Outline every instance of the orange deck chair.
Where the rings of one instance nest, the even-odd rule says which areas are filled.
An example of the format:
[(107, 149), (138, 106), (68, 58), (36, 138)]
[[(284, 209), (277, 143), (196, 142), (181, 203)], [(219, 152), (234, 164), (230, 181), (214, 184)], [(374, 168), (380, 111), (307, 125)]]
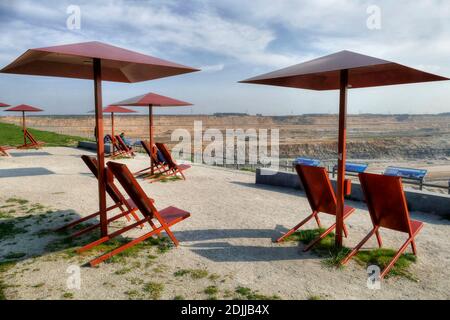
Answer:
[[(154, 171), (155, 174), (160, 174), (166, 171), (167, 169), (167, 164), (159, 159), (159, 157), (151, 151), (150, 143), (148, 141), (142, 140), (141, 139), (141, 144), (143, 148), (147, 154), (152, 160), (153, 167)], [(148, 167), (146, 168), (134, 173), (136, 175), (146, 175), (150, 174), (146, 171), (151, 171), (152, 167)], [(153, 148), (156, 148), (155, 144)]]
[[(321, 228), (321, 223), (318, 216), (319, 212), (325, 213), (336, 216), (337, 200), (326, 169), (322, 167), (317, 167), (302, 165), (296, 165), (296, 170), (303, 186), (309, 203), (312, 210), (311, 214), (281, 237), (275, 241), (280, 242), (293, 233), (306, 223), (313, 218), (315, 219), (319, 228)], [(336, 222), (323, 233), (319, 237), (315, 239), (305, 247), (304, 251), (307, 251), (336, 228)], [(344, 206), (344, 220), (352, 214), (356, 210), (349, 206)], [(343, 233), (347, 238), (348, 232), (344, 223)]]
[(167, 176), (176, 176), (178, 172), (179, 173), (180, 173), (183, 179), (186, 180), (185, 175), (184, 177), (183, 171), (189, 169), (191, 166), (187, 164), (177, 164), (173, 158), (170, 152), (165, 144), (161, 143), (155, 143), (156, 146), (162, 154), (166, 161), (168, 167), (164, 174)]
[(417, 251), (414, 239), (423, 226), (423, 222), (411, 219), (410, 217), (405, 195), (403, 191), (401, 177), (389, 176), (365, 173), (360, 173), (359, 178), (373, 225), (373, 229), (369, 233), (347, 256), (341, 263), (346, 264), (375, 233), (380, 249), (382, 246), (382, 241), (379, 232), (380, 228), (384, 228), (403, 232), (408, 234), (408, 238), (382, 272), (379, 278), (383, 279), (404, 251), (410, 245), (415, 256)]
[[(189, 217), (190, 213), (172, 206), (161, 210), (157, 210), (152, 201), (146, 194), (136, 180), (126, 165), (110, 161), (106, 164), (110, 171), (119, 182), (135, 204), (144, 218), (139, 221), (114, 232), (91, 243), (79, 249), (78, 252), (82, 252), (90, 249), (113, 238), (122, 234), (143, 223), (148, 222), (152, 230), (113, 250), (104, 254), (97, 258), (90, 261), (90, 265), (94, 266), (111, 257), (125, 250), (130, 247), (164, 231), (165, 231), (176, 246), (180, 243), (169, 228), (179, 222)], [(154, 219), (161, 225), (159, 226), (155, 225)]]
[(25, 129), (23, 130), (24, 134), (25, 142), (23, 145), (16, 147), (19, 149), (24, 149), (35, 148), (37, 149), (42, 147), (45, 143), (46, 142), (38, 141), (37, 141), (27, 129)]
[[(113, 200), (114, 204), (106, 209), (108, 211), (106, 212), (119, 208), (121, 213), (114, 216), (108, 219), (108, 223), (116, 220), (124, 216), (125, 216), (129, 222), (131, 220), (129, 216), (131, 214), (136, 221), (140, 220), (136, 213), (137, 207), (131, 199), (126, 199), (120, 192), (114, 183), (112, 174), (107, 170), (107, 177), (106, 190), (111, 199)], [(98, 170), (97, 159), (94, 157), (83, 155), (82, 159), (97, 179), (98, 177)], [(56, 231), (59, 231), (73, 227), (81, 223), (96, 217), (100, 215), (99, 211), (72, 222), (57, 229)], [(72, 237), (76, 237), (100, 227), (100, 223), (97, 223), (81, 230), (73, 234)]]

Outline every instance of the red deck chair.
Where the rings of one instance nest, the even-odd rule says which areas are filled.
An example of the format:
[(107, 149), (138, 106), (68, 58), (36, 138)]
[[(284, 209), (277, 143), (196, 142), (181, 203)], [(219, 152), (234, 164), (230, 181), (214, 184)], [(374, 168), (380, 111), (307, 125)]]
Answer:
[[(125, 216), (129, 222), (131, 220), (129, 216), (131, 214), (137, 222), (139, 218), (136, 213), (137, 207), (131, 199), (126, 199), (120, 192), (114, 183), (112, 174), (107, 171), (107, 177), (106, 190), (108, 194), (113, 201), (114, 205), (108, 207), (106, 212), (119, 208), (121, 213), (114, 216), (108, 219), (108, 223), (116, 220), (124, 216)], [(94, 157), (83, 155), (81, 157), (84, 162), (95, 176), (97, 179), (98, 175), (98, 170), (97, 159)], [(57, 229), (56, 231), (59, 231), (73, 227), (81, 223), (96, 217), (100, 215), (99, 211), (89, 215), (72, 222)], [(72, 237), (76, 237), (81, 235), (92, 230), (99, 228), (100, 224), (99, 223), (90, 226), (79, 231), (73, 234)]]
[(186, 180), (185, 175), (184, 177), (183, 171), (189, 169), (191, 166), (187, 164), (177, 164), (173, 158), (170, 152), (165, 144), (161, 143), (155, 143), (160, 152), (161, 152), (167, 163), (168, 168), (167, 169), (164, 173), (165, 176), (176, 176), (178, 172), (179, 173), (180, 173), (183, 179)]
[[(313, 218), (315, 219), (319, 228), (321, 228), (321, 224), (318, 215), (319, 212), (325, 213), (336, 216), (337, 200), (326, 169), (322, 167), (315, 167), (303, 165), (296, 165), (296, 170), (302, 184), (312, 211), (310, 215), (281, 237), (275, 241), (280, 242), (293, 233), (306, 223)], [(304, 251), (307, 251), (336, 228), (336, 222), (323, 233), (305, 247)], [(352, 214), (356, 210), (349, 206), (344, 206), (344, 220)], [(345, 224), (343, 230), (346, 238), (348, 234)]]
[(373, 228), (365, 238), (352, 250), (342, 262), (342, 264), (346, 264), (375, 233), (378, 244), (381, 249), (382, 241), (379, 232), (379, 228), (384, 228), (403, 232), (408, 234), (408, 238), (382, 272), (379, 278), (383, 279), (404, 251), (410, 245), (415, 256), (417, 251), (414, 239), (423, 226), (423, 222), (410, 219), (410, 217), (405, 195), (403, 191), (401, 177), (389, 176), (365, 173), (360, 173), (359, 178), (373, 224)]
[[(166, 163), (161, 161), (160, 160), (157, 155), (152, 152), (151, 149), (149, 142), (144, 140), (140, 140), (141, 144), (143, 148), (146, 152), (148, 156), (152, 159), (153, 169), (155, 174), (160, 174), (166, 171), (168, 167)], [(151, 171), (152, 167), (148, 167), (146, 168), (134, 173), (136, 175), (146, 175), (150, 174), (146, 171)], [(153, 148), (156, 148), (155, 144)]]
[(121, 135), (116, 135), (115, 138), (118, 144), (119, 150), (122, 151), (122, 154), (125, 155), (132, 157), (136, 156), (135, 155), (133, 150), (132, 147), (128, 147), (120, 136)]
[(13, 148), (9, 146), (0, 146), (0, 156), (10, 156), (10, 155), (7, 150), (9, 150)]
[[(165, 231), (177, 247), (179, 243), (172, 232), (169, 227), (189, 217), (190, 213), (174, 207), (168, 207), (162, 210), (157, 210), (150, 198), (146, 194), (136, 180), (126, 165), (109, 161), (107, 164), (109, 170), (119, 182), (138, 208), (144, 218), (137, 222), (114, 232), (91, 243), (79, 249), (78, 252), (82, 252), (90, 249), (113, 238), (122, 234), (143, 223), (148, 222), (152, 230), (149, 232), (97, 258), (90, 261), (90, 265), (94, 266), (134, 245), (162, 232)], [(153, 220), (159, 221), (160, 227), (156, 226)]]
[(22, 145), (17, 147), (19, 149), (26, 149), (35, 148), (37, 149), (42, 147), (45, 143), (46, 142), (37, 141), (27, 129), (24, 129), (23, 132), (24, 132), (25, 140), (25, 144)]

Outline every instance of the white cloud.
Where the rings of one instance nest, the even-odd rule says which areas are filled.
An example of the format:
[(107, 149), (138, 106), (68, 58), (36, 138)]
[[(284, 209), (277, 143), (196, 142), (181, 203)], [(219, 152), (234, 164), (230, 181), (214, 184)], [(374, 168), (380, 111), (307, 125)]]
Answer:
[(202, 66), (199, 68), (203, 71), (201, 72), (211, 72), (209, 73), (221, 71), (225, 68), (224, 64), (216, 64), (214, 65), (208, 65)]

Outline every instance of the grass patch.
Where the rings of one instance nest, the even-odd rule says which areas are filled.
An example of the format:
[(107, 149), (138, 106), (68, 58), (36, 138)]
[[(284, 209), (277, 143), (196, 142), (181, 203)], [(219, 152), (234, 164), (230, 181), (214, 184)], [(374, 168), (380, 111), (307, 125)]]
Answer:
[(4, 202), (9, 203), (16, 203), (22, 205), (27, 204), (29, 201), (25, 199), (14, 197), (8, 199)]
[(177, 176), (172, 176), (170, 177), (164, 178), (159, 181), (163, 183), (164, 183), (176, 181), (181, 180), (181, 178)]
[[(81, 137), (58, 134), (53, 132), (39, 130), (28, 128), (26, 129), (39, 141), (45, 142), (47, 146), (74, 146), (80, 141), (86, 141), (90, 139)], [(0, 123), (0, 145), (19, 145), (23, 144), (23, 133), (21, 127), (13, 124), (4, 123)]]
[(237, 299), (241, 299), (244, 298), (248, 300), (278, 300), (282, 299), (280, 297), (276, 295), (268, 296), (260, 294), (258, 292), (246, 287), (245, 287), (240, 286), (235, 289), (235, 293), (239, 294), (238, 295)]
[[(341, 262), (350, 251), (350, 249), (345, 247), (338, 249), (335, 247), (334, 238), (335, 237), (334, 233), (330, 233), (310, 250), (320, 257), (326, 258), (322, 261), (325, 266), (332, 267), (342, 267)], [(365, 250), (361, 250), (352, 258), (361, 265), (366, 267), (370, 265), (377, 265), (382, 269), (384, 269), (394, 256), (396, 252), (395, 250), (382, 248), (381, 249)], [(386, 276), (400, 276), (414, 281), (418, 281), (409, 270), (412, 263), (416, 261), (416, 256), (408, 253), (400, 256), (395, 265), (394, 265)], [(310, 230), (297, 231), (285, 240), (301, 242), (307, 244), (320, 235), (325, 229), (312, 229)]]
[(190, 275), (192, 279), (199, 279), (206, 278), (208, 275), (208, 271), (203, 269), (183, 269), (176, 271), (174, 274), (175, 277), (181, 277), (186, 275)]
[(143, 291), (148, 294), (151, 299), (156, 300), (160, 298), (164, 290), (164, 284), (155, 282), (149, 282), (145, 284), (143, 288)]
[[(354, 258), (357, 262), (364, 266), (374, 265), (378, 265), (383, 270), (392, 259), (396, 253), (396, 251), (391, 249), (387, 249), (381, 248), (382, 249), (366, 250), (362, 250), (357, 253)], [(409, 269), (412, 263), (416, 262), (417, 259), (416, 256), (410, 253), (405, 253), (407, 254), (402, 254), (395, 264), (388, 273), (385, 277), (396, 276), (400, 276), (408, 279), (414, 281), (418, 281), (414, 276)]]
[(177, 295), (172, 299), (175, 300), (185, 300), (185, 297), (181, 295)]
[(209, 286), (205, 288), (203, 292), (208, 295), (211, 296), (212, 296), (216, 295), (219, 291), (218, 287), (216, 286)]
[[(335, 248), (335, 234), (332, 232), (324, 238), (311, 249), (312, 252), (316, 254), (320, 257), (325, 259), (322, 261), (325, 266), (334, 267), (341, 267), (341, 262), (350, 251), (350, 249), (344, 247), (342, 248)], [(310, 229), (298, 231), (286, 238), (286, 241), (291, 241), (300, 242), (306, 245), (318, 237), (326, 230), (324, 229)]]
[(114, 272), (114, 274), (118, 275), (122, 275), (127, 273), (131, 271), (131, 268), (123, 268), (121, 269), (120, 269)]
[(61, 296), (65, 299), (73, 299), (74, 295), (72, 294), (74, 293), (66, 292)]

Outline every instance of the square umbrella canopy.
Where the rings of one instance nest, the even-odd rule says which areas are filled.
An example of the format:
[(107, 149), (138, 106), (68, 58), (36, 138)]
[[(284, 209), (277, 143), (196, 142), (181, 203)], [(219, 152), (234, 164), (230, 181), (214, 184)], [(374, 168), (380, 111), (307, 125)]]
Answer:
[[(117, 113), (136, 113), (136, 111), (126, 108), (123, 107), (110, 105), (111, 106), (108, 106), (103, 109), (103, 113), (110, 113), (111, 115), (111, 136), (113, 148), (114, 148), (115, 144), (115, 139), (114, 120), (114, 114)], [(113, 153), (114, 155), (114, 150)]]
[(43, 110), (39, 108), (34, 107), (29, 105), (23, 104), (10, 108), (6, 109), (3, 111), (14, 112), (22, 112), (22, 127), (24, 135), (24, 145), (28, 144), (27, 143), (26, 138), (26, 130), (25, 113), (28, 112), (42, 112)]
[[(153, 106), (162, 107), (172, 107), (187, 106), (191, 106), (192, 104), (187, 102), (160, 95), (153, 93), (148, 93), (142, 95), (130, 98), (114, 104), (112, 105), (125, 106), (141, 106), (149, 108), (149, 141), (151, 148), (151, 152), (156, 155), (156, 151), (154, 147), (153, 136)], [(150, 169), (152, 176), (154, 172), (153, 162), (152, 157), (150, 157)]]
[[(102, 137), (104, 133), (103, 126), (102, 95), (101, 80), (131, 83), (167, 77), (192, 72), (200, 70), (111, 45), (99, 42), (80, 43), (33, 49), (28, 50), (14, 61), (2, 69), (0, 72), (4, 73), (62, 77), (94, 80), (94, 89), (97, 137)], [(98, 182), (99, 196), (100, 228), (102, 237), (108, 237), (106, 209), (105, 176), (104, 147), (103, 139), (97, 139)]]
[(272, 72), (241, 81), (241, 83), (261, 84), (297, 88), (315, 90), (340, 90), (339, 109), (338, 167), (336, 225), (336, 247), (342, 247), (342, 240), (344, 197), (344, 188), (346, 153), (346, 124), (347, 92), (349, 88), (361, 88), (423, 82), (449, 80), (448, 78), (425, 72), (393, 62), (364, 55), (349, 51), (342, 51)]

